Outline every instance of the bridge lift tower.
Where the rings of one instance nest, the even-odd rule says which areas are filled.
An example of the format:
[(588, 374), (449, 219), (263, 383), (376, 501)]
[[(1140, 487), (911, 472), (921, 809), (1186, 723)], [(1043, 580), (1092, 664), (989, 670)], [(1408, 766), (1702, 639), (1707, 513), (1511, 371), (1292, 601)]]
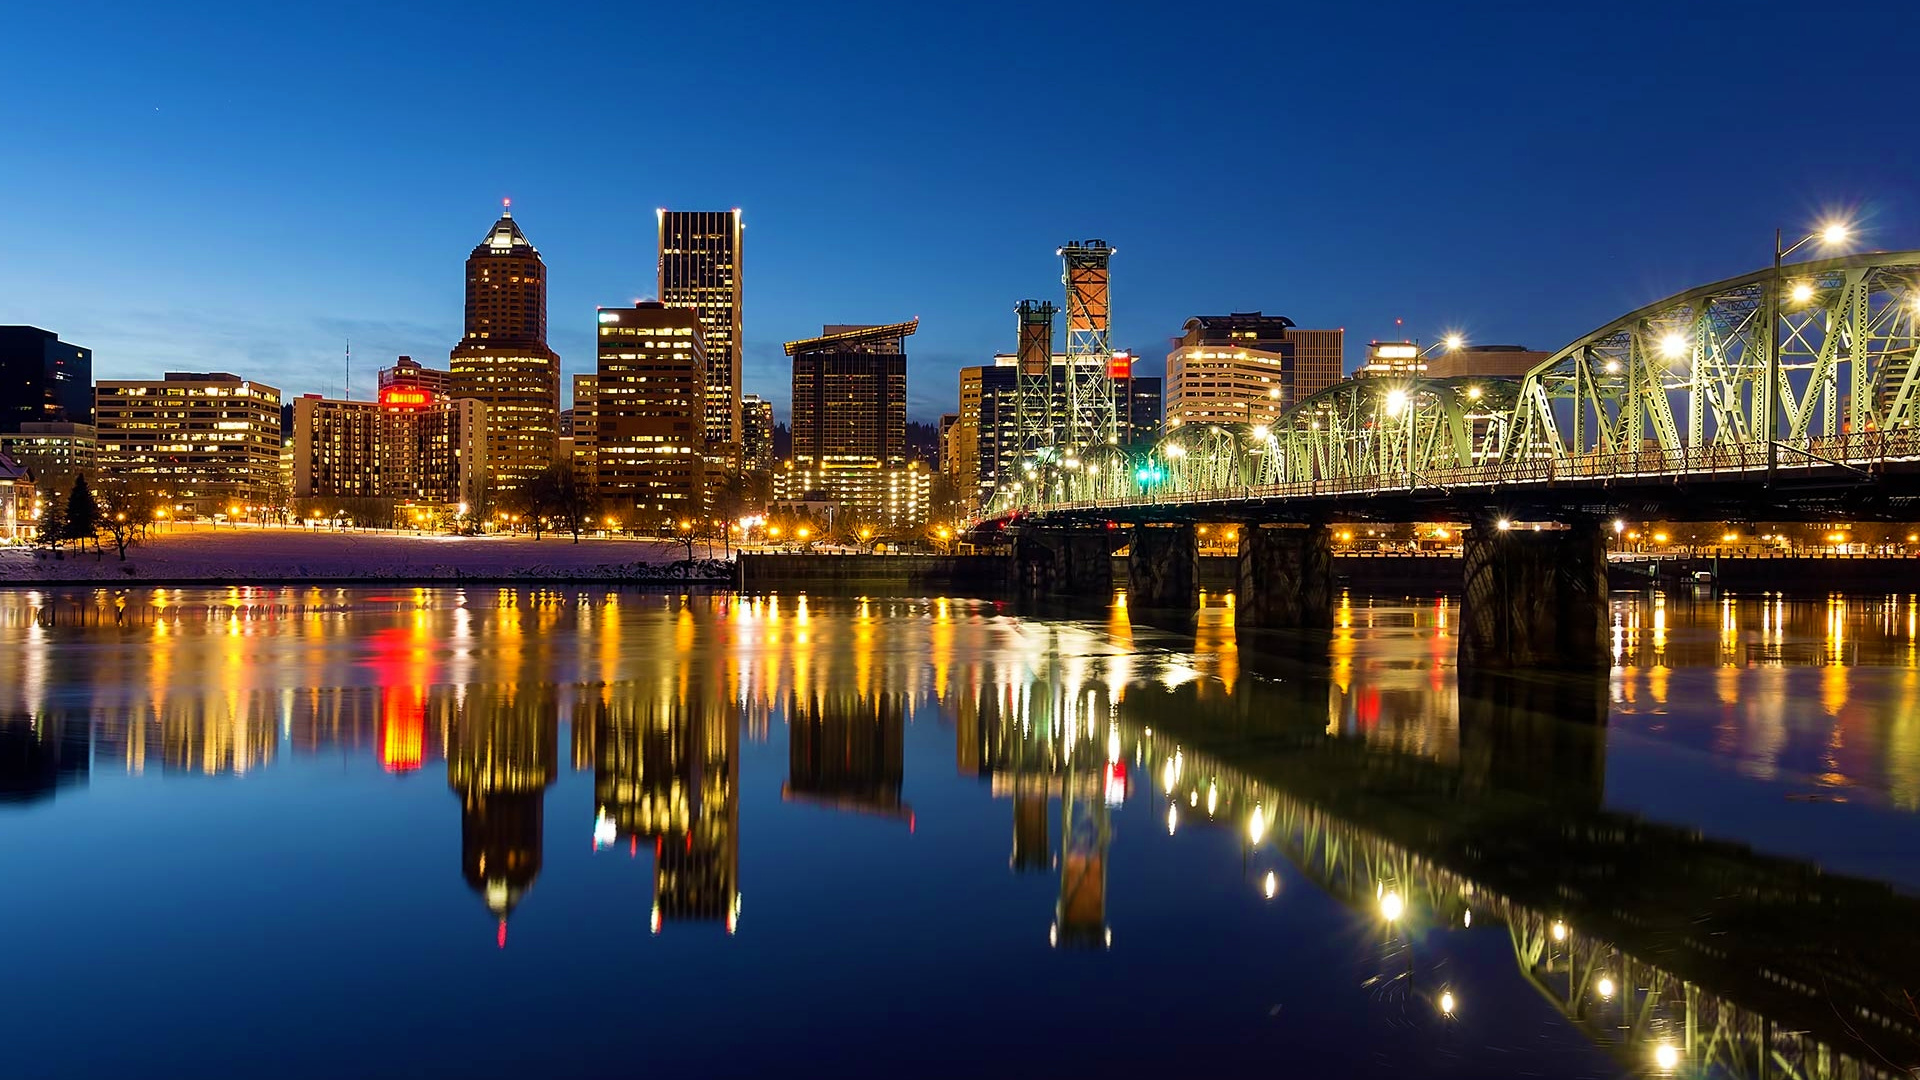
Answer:
[(1111, 456), (1105, 448), (1118, 446), (1118, 429), (1110, 336), (1109, 260), (1114, 251), (1103, 239), (1069, 242), (1057, 251), (1064, 261), (1063, 282), (1066, 287), (1067, 414), (1061, 441), (1063, 459), (1070, 471), (1082, 460), (1104, 462)]
[(1055, 409), (1053, 404), (1052, 337), (1055, 307), (1048, 301), (1023, 300), (1016, 307), (1018, 318), (1017, 380), (1016, 387), (1018, 450), (1016, 465), (1021, 469), (1034, 467), (1055, 444)]

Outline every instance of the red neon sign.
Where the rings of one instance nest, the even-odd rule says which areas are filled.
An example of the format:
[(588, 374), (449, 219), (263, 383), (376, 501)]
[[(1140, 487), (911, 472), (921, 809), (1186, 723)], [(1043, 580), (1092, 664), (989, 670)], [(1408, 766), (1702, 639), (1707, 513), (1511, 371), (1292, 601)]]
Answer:
[(422, 389), (400, 388), (386, 388), (379, 393), (381, 406), (417, 409), (431, 406), (434, 397), (430, 391)]

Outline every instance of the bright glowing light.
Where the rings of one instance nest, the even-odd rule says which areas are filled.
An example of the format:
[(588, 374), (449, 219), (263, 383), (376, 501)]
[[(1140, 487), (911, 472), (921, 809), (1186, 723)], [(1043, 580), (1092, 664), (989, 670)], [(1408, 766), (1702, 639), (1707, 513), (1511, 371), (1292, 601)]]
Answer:
[(796, 533), (797, 537), (802, 540), (806, 540), (810, 535), (810, 531), (807, 527), (804, 526), (797, 528)]
[(1445, 339), (1445, 345), (1448, 351), (1456, 351), (1460, 349), (1464, 346), (1464, 338), (1458, 334), (1448, 334)]
[(1813, 289), (1811, 285), (1803, 282), (1792, 286), (1790, 293), (1791, 299), (1796, 303), (1805, 303), (1811, 300), (1813, 296)]
[(1264, 440), (1268, 438), (1270, 434), (1269, 428), (1265, 425), (1257, 425), (1252, 428), (1252, 435), (1257, 440)]
[(1679, 1065), (1679, 1052), (1672, 1044), (1662, 1043), (1654, 1050), (1654, 1058), (1656, 1066), (1663, 1071), (1672, 1071)]
[(1511, 521), (1505, 518), (1501, 518), (1496, 522), (1497, 528), (1501, 531), (1507, 531), (1511, 529), (1512, 525)]
[(1468, 389), (1468, 396), (1470, 400), (1479, 400), (1482, 396), (1483, 392), (1479, 386), (1470, 386)]
[(1722, 535), (1722, 542), (1727, 543), (1732, 543), (1738, 541), (1738, 534), (1731, 532), (1729, 532)]
[(1455, 1012), (1456, 1001), (1454, 996), (1451, 991), (1446, 991), (1442, 993), (1439, 1004), (1441, 1010), (1444, 1015), (1450, 1016)]
[(1209, 790), (1207, 794), (1207, 812), (1210, 817), (1214, 815), (1218, 804), (1218, 791), (1216, 785), (1210, 783)]
[(1623, 520), (1615, 519), (1613, 523), (1613, 530), (1618, 534), (1622, 533), (1625, 529), (1625, 524)]
[(1663, 544), (1669, 542), (1669, 535), (1664, 532), (1657, 532), (1653, 534), (1653, 540), (1657, 543)]
[(1174, 835), (1177, 823), (1177, 807), (1169, 803), (1166, 820), (1168, 835)]
[(1689, 348), (1689, 344), (1685, 336), (1677, 333), (1668, 333), (1660, 339), (1659, 347), (1662, 355), (1670, 359), (1678, 358), (1685, 355)]
[(1471, 928), (1471, 910), (1463, 911), (1463, 928)]
[(1844, 223), (1831, 223), (1823, 228), (1821, 234), (1822, 241), (1827, 244), (1837, 244), (1846, 241), (1850, 234), (1850, 227)]
[(1265, 877), (1263, 883), (1263, 891), (1266, 898), (1270, 899), (1274, 898), (1277, 892), (1278, 881), (1276, 872), (1270, 870)]
[(606, 815), (604, 808), (599, 811), (594, 824), (593, 845), (595, 850), (610, 846), (616, 841), (616, 826), (614, 821)]
[(1407, 395), (1404, 390), (1394, 389), (1387, 394), (1385, 405), (1386, 410), (1389, 416), (1398, 416), (1405, 410), (1407, 403)]
[(1566, 925), (1562, 921), (1557, 921), (1552, 924), (1550, 931), (1553, 940), (1557, 942), (1565, 942), (1568, 933)]
[(1597, 981), (1596, 988), (1601, 997), (1609, 1000), (1614, 996), (1616, 988), (1612, 978), (1603, 975)]
[(1379, 903), (1381, 916), (1390, 922), (1394, 922), (1401, 918), (1405, 910), (1404, 901), (1397, 891), (1387, 891), (1381, 897)]
[(1608, 373), (1618, 373), (1620, 369), (1619, 361), (1609, 360), (1604, 364), (1604, 370)]
[(1256, 805), (1249, 820), (1248, 831), (1250, 842), (1256, 845), (1261, 842), (1267, 829), (1267, 824), (1263, 810), (1260, 806)]

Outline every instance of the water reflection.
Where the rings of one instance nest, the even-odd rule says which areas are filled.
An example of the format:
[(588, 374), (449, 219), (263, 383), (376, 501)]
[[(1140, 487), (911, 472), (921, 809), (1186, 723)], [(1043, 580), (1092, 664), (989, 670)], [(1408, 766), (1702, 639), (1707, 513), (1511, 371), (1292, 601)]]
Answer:
[[(1450, 604), (1343, 597), (1333, 634), (1303, 650), (1235, 635), (1229, 603), (1211, 596), (1193, 627), (1136, 626), (1122, 604), (1090, 623), (1012, 618), (974, 601), (646, 596), (612, 592), (231, 590), (0, 596), (0, 675), (10, 719), (0, 721), (0, 800), (29, 801), (112, 776), (273, 776), (300, 761), (336, 755), (378, 774), (421, 774), (442, 761), (459, 809), (460, 877), (486, 908), (502, 948), (515, 911), (577, 902), (536, 888), (548, 863), (548, 811), (561, 777), (561, 724), (571, 769), (591, 784), (591, 815), (554, 829), (653, 866), (649, 931), (667, 936), (677, 922), (740, 930), (744, 787), (901, 837), (954, 806), (913, 792), (915, 718), (951, 725), (953, 763), (993, 804), (994, 829), (958, 838), (1048, 892), (1013, 914), (1027, 940), (1117, 956), (1151, 925), (1122, 889), (1160, 849), (1127, 846), (1128, 826), (1176, 846), (1229, 838), (1239, 865), (1218, 867), (1248, 897), (1285, 912), (1290, 880), (1333, 898), (1366, 928), (1358, 990), (1380, 1007), (1424, 1009), (1432, 1023), (1470, 1025), (1516, 1007), (1516, 991), (1545, 994), (1573, 1029), (1635, 1072), (1671, 1051), (1677, 1064), (1731, 1070), (1785, 1063), (1807, 1075), (1895, 1075), (1882, 1065), (1920, 1060), (1920, 1017), (1901, 1009), (1920, 959), (1908, 933), (1920, 905), (1878, 881), (1820, 870), (1821, 857), (1710, 801), (1633, 805), (1641, 742), (1680, 752), (1688, 781), (1746, 797), (1855, 799), (1894, 848), (1911, 852), (1920, 791), (1914, 597), (1807, 602), (1687, 594), (1617, 602), (1612, 673), (1594, 678), (1463, 679), (1453, 666)], [(1456, 934), (1509, 938), (1510, 970), (1467, 982), (1451, 957)], [(784, 769), (742, 773), (747, 744), (785, 737)], [(1499, 1054), (1530, 1053), (1483, 1030)]]

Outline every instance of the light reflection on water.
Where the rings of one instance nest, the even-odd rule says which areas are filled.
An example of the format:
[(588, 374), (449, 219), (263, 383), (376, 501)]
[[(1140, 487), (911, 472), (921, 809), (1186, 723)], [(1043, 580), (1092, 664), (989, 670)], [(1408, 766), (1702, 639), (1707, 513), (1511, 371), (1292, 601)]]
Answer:
[[(573, 883), (616, 855), (648, 866), (639, 938), (705, 923), (774, 951), (809, 939), (742, 895), (794, 889), (794, 850), (812, 850), (850, 876), (890, 866), (904, 837), (964, 862), (988, 851), (1015, 880), (1051, 879), (1050, 920), (970, 877), (961, 898), (935, 889), (930, 867), (891, 882), (911, 902), (846, 932), (847, 963), (904, 965), (923, 984), (943, 949), (880, 948), (910, 918), (936, 915), (974, 928), (974, 947), (1046, 989), (1088, 994), (1091, 971), (1048, 974), (997, 928), (1036, 919), (1054, 946), (1093, 946), (1116, 977), (1172, 978), (1189, 963), (1244, 964), (1245, 941), (1198, 930), (1213, 922), (1258, 941), (1257, 914), (1168, 883), (1199, 871), (1190, 844), (1200, 828), (1217, 870), (1238, 851), (1237, 897), (1298, 913), (1317, 892), (1341, 933), (1287, 926), (1274, 955), (1301, 953), (1305, 934), (1359, 949), (1289, 974), (1301, 1025), (1286, 1034), (1335, 1071), (1386, 1058), (1397, 1072), (1602, 1074), (1641, 1067), (1657, 1041), (1685, 1028), (1666, 967), (1642, 968), (1651, 1026), (1623, 1042), (1589, 1015), (1601, 976), (1626, 972), (1633, 941), (1575, 927), (1586, 969), (1578, 972), (1563, 920), (1573, 882), (1633, 879), (1634, 856), (1532, 834), (1531, 826), (1570, 822), (1691, 864), (1698, 835), (1913, 888), (1920, 883), (1920, 747), (1915, 597), (1837, 598), (1822, 602), (1680, 594), (1615, 601), (1612, 673), (1593, 682), (1463, 692), (1453, 660), (1457, 608), (1447, 601), (1341, 597), (1332, 634), (1301, 655), (1234, 634), (1230, 596), (1209, 596), (1191, 627), (1136, 626), (1122, 602), (1093, 619), (1052, 622), (979, 601), (645, 595), (607, 590), (194, 590), (0, 595), (0, 787), (36, 815), (0, 817), (0, 851), (32, 858), (42, 829), (84, 819), (90, 797), (137, 802), (163, 844), (195, 844), (192, 822), (167, 816), (186, 791), (151, 782), (192, 773), (248, 782), (250, 800), (290, 798), (320, 762), (354, 762), (384, 778), (439, 774), (457, 806), (461, 879), (506, 943), (592, 908)], [(1867, 884), (1794, 884), (1716, 847), (1727, 867), (1676, 875), (1678, 912), (1615, 896), (1631, 923), (1749, 919), (1714, 907), (1730, 881), (1826, 904), (1841, 895), (1865, 925), (1904, 902)], [(1242, 1017), (1232, 981), (1161, 1022), (1243, 1042), (1275, 1033)], [(385, 792), (353, 788), (353, 798), (450, 849), (445, 829)], [(1560, 1015), (1456, 1038), (1470, 1024), (1539, 1007), (1540, 986)], [(1504, 969), (1474, 956), (1473, 912), (1496, 935)], [(1843, 929), (1813, 921), (1814, 947), (1857, 956)], [(1578, 867), (1549, 904), (1522, 883)], [(1082, 1007), (1106, 1024), (1131, 1008), (1091, 996)], [(349, 847), (365, 838), (355, 821), (316, 828)], [(1319, 1028), (1382, 1042), (1370, 1060)], [(1335, 869), (1327, 837), (1368, 859)], [(983, 1016), (964, 995), (947, 1010), (970, 1025)], [(755, 970), (771, 985), (794, 975), (770, 959)], [(1817, 971), (1877, 983), (1833, 959)], [(681, 1021), (710, 1032), (722, 1018), (695, 1011)], [(1117, 910), (1134, 910), (1109, 952)], [(756, 829), (784, 849), (754, 851)]]

